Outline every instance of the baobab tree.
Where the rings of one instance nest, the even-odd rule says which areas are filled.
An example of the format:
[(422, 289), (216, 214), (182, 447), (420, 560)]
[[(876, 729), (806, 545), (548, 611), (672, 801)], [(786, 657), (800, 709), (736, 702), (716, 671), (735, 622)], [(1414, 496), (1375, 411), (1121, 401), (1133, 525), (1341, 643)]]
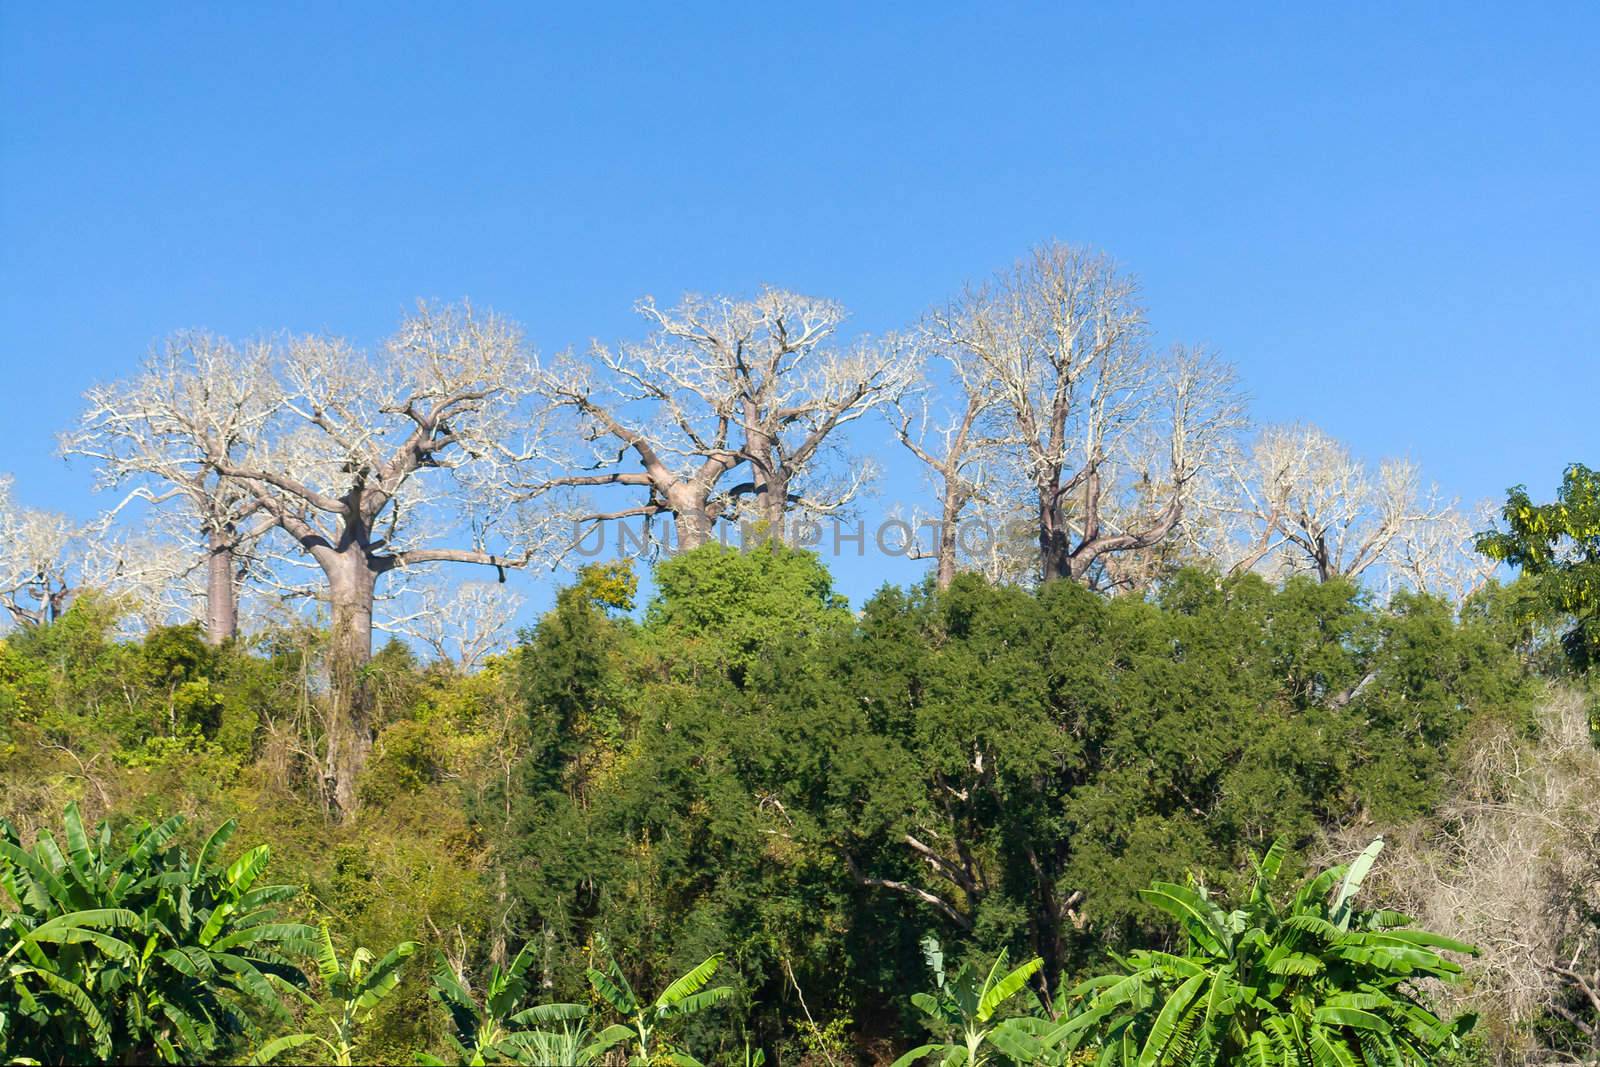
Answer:
[(512, 624), (525, 599), (498, 582), (472, 581), (455, 583), (416, 581), (397, 598), (398, 610), (387, 618), (381, 617), (374, 624), (386, 632), (410, 637), (429, 648), (437, 662), (448, 664), (463, 672), (471, 672), (483, 664), (486, 659), (508, 647)]
[[(708, 540), (718, 517), (758, 518), (778, 533), (790, 508), (829, 514), (849, 504), (871, 471), (867, 464), (839, 462), (837, 430), (867, 414), (899, 389), (914, 371), (872, 343), (840, 345), (836, 336), (845, 312), (833, 302), (768, 288), (752, 299), (688, 297), (668, 310), (647, 297), (637, 308), (651, 325), (645, 341), (611, 347), (595, 344), (587, 358), (561, 360), (541, 378), (541, 388), (552, 404), (577, 416), (580, 436), (594, 447), (591, 455), (570, 457), (566, 469), (541, 478), (533, 492), (614, 485), (643, 489), (643, 496), (619, 508), (584, 510), (580, 518), (592, 522), (632, 516), (672, 515), (680, 548), (692, 548)], [(733, 483), (731, 476), (742, 467), (745, 477)]]
[[(471, 563), (497, 569), (527, 565), (543, 546), (539, 524), (520, 521), (507, 487), (526, 478), (517, 471), (535, 456), (539, 424), (523, 404), (538, 373), (519, 333), (509, 322), (463, 307), (424, 307), (408, 318), (379, 353), (361, 352), (342, 340), (310, 335), (267, 346), (208, 348), (206, 360), (186, 367), (186, 389), (125, 390), (153, 406), (144, 419), (156, 426), (180, 426), (184, 432), (153, 438), (153, 448), (165, 444), (177, 459), (197, 464), (316, 567), (333, 620), (328, 666), (332, 684), (323, 772), (329, 807), (346, 817), (356, 806), (356, 782), (373, 740), (363, 669), (372, 656), (373, 603), (382, 576), (435, 563)], [(228, 376), (250, 381), (251, 404), (244, 405), (217, 380)], [(213, 426), (242, 427), (237, 435), (207, 429)], [(241, 407), (253, 415), (242, 423), (231, 421)], [(194, 412), (203, 403), (217, 410)]]
[(1497, 561), (1478, 552), (1475, 545), (1476, 533), (1493, 525), (1495, 507), (1492, 501), (1481, 501), (1469, 512), (1458, 505), (1444, 507), (1409, 524), (1399, 534), (1392, 545), (1388, 565), (1392, 584), (1429, 593), (1461, 604), (1490, 581), (1498, 565)]
[[(981, 363), (997, 385), (1000, 403), (1016, 439), (1018, 460), (1035, 502), (1041, 579), (1089, 580), (1108, 554), (1140, 551), (1163, 541), (1178, 524), (1194, 479), (1216, 455), (1216, 445), (1240, 418), (1233, 371), (1220, 362), (1180, 352), (1161, 359), (1150, 350), (1144, 311), (1137, 301), (1137, 287), (1102, 256), (1061, 244), (1047, 244), (1011, 269), (929, 316), (942, 343)], [(1125, 477), (1143, 478), (1160, 492), (1156, 509), (1118, 507), (1129, 495)], [(1135, 458), (1132, 449), (1153, 445), (1157, 450)]]
[(1205, 521), (1198, 502), (1206, 476), (1225, 465), (1237, 433), (1247, 418), (1233, 367), (1201, 350), (1174, 346), (1157, 361), (1152, 379), (1152, 403), (1146, 415), (1121, 440), (1106, 468), (1108, 487), (1100, 509), (1103, 525), (1113, 533), (1157, 529), (1175, 509), (1178, 521), (1159, 539), (1102, 554), (1087, 576), (1092, 584), (1111, 594), (1143, 593), (1162, 577), (1191, 561), (1189, 527)]
[(67, 609), (80, 587), (74, 569), (80, 532), (66, 516), (21, 506), (12, 495), (13, 479), (0, 475), (0, 557), (0, 599), (12, 624), (32, 627), (57, 620)]
[(97, 487), (127, 493), (118, 509), (137, 499), (156, 509), (176, 510), (181, 518), (168, 525), (192, 527), (196, 540), (195, 553), (205, 576), (205, 634), (210, 643), (223, 644), (237, 633), (239, 584), (244, 574), (242, 552), (274, 524), (254, 492), (221, 474), (217, 461), (235, 461), (259, 442), (282, 397), (270, 373), (270, 346), (261, 342), (238, 348), (222, 339), (202, 333), (179, 334), (145, 361), (142, 371), (132, 380), (93, 387), (84, 394), (86, 407), (77, 427), (62, 438), (61, 451), (68, 457), (86, 457), (97, 464)]
[(1439, 500), (1436, 491), (1422, 491), (1417, 464), (1403, 460), (1384, 460), (1374, 473), (1337, 440), (1312, 425), (1266, 427), (1248, 450), (1235, 457), (1232, 473), (1234, 500), (1220, 506), (1228, 512), (1224, 539), (1235, 547), (1222, 550), (1232, 558), (1230, 570), (1241, 571), (1275, 561), (1285, 571), (1311, 573), (1323, 582), (1336, 577), (1354, 578), (1392, 559), (1392, 550), (1424, 525), (1447, 518), (1452, 506)]
[[(1010, 495), (1004, 449), (1017, 441), (1009, 436), (999, 409), (998, 383), (986, 364), (965, 349), (948, 346), (938, 329), (923, 329), (896, 342), (896, 346), (913, 365), (944, 368), (956, 402), (940, 417), (935, 415), (930, 385), (925, 381), (890, 399), (889, 418), (897, 440), (923, 464), (938, 496), (937, 519), (912, 522), (918, 528), (932, 526), (934, 534), (930, 550), (917, 545), (912, 555), (934, 558), (936, 587), (946, 589), (952, 583), (964, 553), (995, 550), (999, 533), (991, 517), (999, 503)], [(968, 537), (969, 545), (962, 545), (963, 521), (969, 518), (984, 529), (982, 536)]]
[(0, 565), (0, 619), (25, 628), (56, 622), (86, 590), (95, 590), (117, 599), (121, 604), (146, 622), (168, 622), (172, 605), (167, 599), (181, 578), (186, 562), (171, 551), (171, 545), (143, 537), (117, 536), (112, 531), (110, 514), (80, 525), (64, 515), (19, 505), (12, 494), (12, 478), (0, 475)]
[[(463, 307), (423, 307), (407, 319), (378, 355), (359, 352), (343, 341), (317, 336), (288, 341), (272, 362), (279, 397), (268, 433), (242, 456), (212, 455), (210, 464), (225, 480), (246, 490), (264, 514), (311, 559), (322, 573), (332, 613), (331, 673), (335, 706), (330, 717), (324, 774), (333, 807), (346, 816), (356, 804), (356, 779), (372, 743), (363, 669), (371, 657), (374, 601), (378, 582), (386, 573), (436, 563), (465, 563), (503, 569), (527, 565), (543, 547), (534, 525), (514, 522), (507, 488), (536, 453), (538, 431), (523, 403), (537, 374), (518, 330), (504, 320)], [(453, 527), (464, 540), (448, 544)]]

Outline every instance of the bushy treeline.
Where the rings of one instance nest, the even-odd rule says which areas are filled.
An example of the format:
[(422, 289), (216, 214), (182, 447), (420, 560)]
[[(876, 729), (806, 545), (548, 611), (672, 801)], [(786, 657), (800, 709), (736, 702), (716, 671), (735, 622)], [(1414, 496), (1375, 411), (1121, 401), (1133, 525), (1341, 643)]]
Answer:
[(579, 584), (531, 636), (521, 677), (535, 735), (509, 823), (505, 862), (527, 926), (551, 943), (557, 984), (596, 931), (631, 946), (644, 974), (667, 973), (722, 947), (741, 976), (751, 1026), (763, 1043), (781, 1043), (803, 996), (813, 1018), (851, 1018), (858, 1039), (891, 1044), (915, 1024), (903, 1015), (904, 996), (917, 986), (922, 936), (934, 931), (956, 952), (1010, 948), (1014, 957), (1041, 956), (1051, 985), (1125, 947), (1163, 937), (1136, 897), (1152, 878), (1194, 874), (1224, 886), (1273, 837), (1308, 845), (1322, 826), (1373, 819), (1389, 824), (1428, 812), (1447, 782), (1454, 746), (1475, 722), (1521, 715), (1524, 680), (1505, 633), (1485, 606), (1456, 622), (1448, 604), (1405, 596), (1381, 612), (1350, 584), (1178, 575), (1154, 600), (1106, 599), (1064, 582), (1031, 593), (960, 578), (948, 592), (883, 590), (854, 619), (832, 602), (825, 575), (811, 557), (780, 551), (741, 554), (710, 549), (657, 568), (661, 597), (640, 625), (611, 615)]
[[(949, 967), (1041, 960), (1019, 997), (1047, 1006), (1120, 953), (1185, 944), (1170, 918), (1139, 899), (1154, 880), (1244, 900), (1257, 856), (1278, 838), (1301, 856), (1323, 847), (1327, 832), (1425, 822), (1453, 792), (1461, 747), (1482, 731), (1528, 733), (1531, 687), (1513, 614), (1493, 590), (1463, 607), (1408, 594), (1380, 606), (1353, 584), (1178, 572), (1146, 597), (1105, 598), (1066, 581), (1029, 591), (961, 576), (948, 590), (887, 588), (852, 613), (814, 555), (773, 546), (742, 553), (712, 545), (658, 564), (653, 599), (634, 612), (634, 575), (621, 566), (586, 570), (515, 650), (471, 676), (420, 663), (400, 644), (383, 650), (368, 669), (378, 736), (355, 820), (330, 822), (317, 804), (325, 635), (300, 627), (212, 649), (191, 626), (154, 630), (138, 642), (113, 639), (114, 606), (85, 597), (57, 623), (10, 634), (0, 646), (0, 800), (22, 843), (56, 822), (68, 800), (122, 834), (134, 820), (186, 815), (194, 828), (237, 819), (237, 841), (271, 846), (274, 880), (302, 886), (295, 922), (328, 930), (339, 952), (417, 942), (428, 965), (411, 966), (362, 1027), (356, 1057), (378, 1063), (452, 1054), (450, 1014), (428, 1008), (429, 971), (442, 967), (478, 995), (491, 967), (519, 962), (532, 1001), (600, 1005), (591, 970), (609, 965), (635, 989), (659, 991), (715, 955), (730, 992), (716, 1010), (671, 1018), (672, 1039), (709, 1062), (871, 1062), (890, 1059), (931, 1036), (911, 996), (927, 986), (926, 939), (936, 938)], [(311, 963), (306, 987), (328, 1013), (335, 992)], [(255, 1048), (243, 1026), (230, 1052)]]
[[(222, 855), (237, 826), (228, 820), (207, 838), (194, 859), (174, 841), (185, 824), (181, 817), (137, 826), (119, 851), (107, 823), (94, 830), (69, 803), (59, 840), (46, 829), (26, 848), (12, 826), (0, 824), (0, 880), (10, 904), (0, 930), (7, 979), (0, 1005), (0, 1054), (10, 1063), (210, 1063), (250, 1048), (248, 1063), (263, 1064), (302, 1050), (335, 1067), (361, 1062), (365, 1036), (380, 1006), (393, 996), (418, 943), (403, 941), (381, 955), (361, 946), (342, 957), (328, 928), (280, 920), (278, 906), (298, 896), (298, 886), (262, 884), (271, 849), (256, 845), (229, 865)], [(1094, 1057), (1109, 1067), (1155, 1064), (1208, 1067), (1237, 1062), (1424, 1064), (1461, 1062), (1475, 1017), (1442, 1018), (1421, 998), (1422, 979), (1453, 983), (1463, 971), (1447, 954), (1475, 955), (1475, 947), (1411, 925), (1410, 918), (1356, 901), (1384, 841), (1379, 837), (1350, 864), (1331, 867), (1286, 896), (1277, 885), (1287, 850), (1280, 840), (1255, 860), (1256, 882), (1232, 911), (1202, 885), (1155, 882), (1140, 896), (1178, 922), (1182, 952), (1138, 950), (1115, 970), (1054, 994), (1028, 988), (1045, 964), (1038, 955), (1011, 969), (1003, 948), (985, 973), (966, 962), (947, 970), (942, 945), (931, 935), (922, 940), (933, 988), (910, 997), (935, 1037), (896, 1058), (895, 1067), (928, 1059), (971, 1066), (998, 1061), (1060, 1067)], [(415, 1063), (566, 1065), (701, 1063), (682, 1043), (683, 1021), (711, 1012), (737, 996), (733, 985), (712, 985), (724, 958), (714, 953), (651, 994), (637, 991), (613, 956), (585, 968), (588, 1002), (535, 1000), (535, 947), (529, 943), (507, 965), (492, 964), (479, 988), (441, 951), (429, 995), (449, 1019), (448, 1059), (417, 1050)], [(266, 1035), (293, 1023), (289, 1006), (298, 1003), (309, 1029)], [(745, 1036), (742, 1063), (765, 1064), (766, 1054)], [(314, 973), (324, 995), (321, 1003), (306, 991)]]

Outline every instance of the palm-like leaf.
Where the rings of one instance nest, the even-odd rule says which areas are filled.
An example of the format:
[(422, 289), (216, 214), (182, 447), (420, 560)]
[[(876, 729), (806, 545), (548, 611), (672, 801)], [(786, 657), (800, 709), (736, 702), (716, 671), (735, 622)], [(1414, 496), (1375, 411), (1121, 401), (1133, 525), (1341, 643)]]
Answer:
[(1141, 898), (1174, 916), (1191, 939), (1210, 952), (1222, 952), (1228, 940), (1224, 923), (1224, 917), (1218, 908), (1194, 890), (1171, 883), (1155, 882), (1149, 889), (1138, 892)]
[[(481, 1002), (441, 954), (438, 958), (430, 996), (446, 1007), (454, 1028), (452, 1040), (462, 1063), (480, 1063), (505, 1058), (517, 1063), (584, 1063), (604, 1050), (588, 1052), (591, 1047), (586, 1022), (589, 1008), (579, 1004), (555, 1003), (520, 1007), (532, 989), (526, 977), (535, 957), (526, 945), (506, 968), (493, 967), (484, 985), (485, 993)], [(623, 1027), (620, 1034), (600, 1035), (612, 1041), (606, 1048), (634, 1036), (631, 1028)], [(534, 1024), (563, 1023), (560, 1031), (522, 1029)]]
[(1383, 846), (1383, 839), (1380, 835), (1369, 845), (1347, 869), (1331, 910), (1330, 920), (1341, 929), (1348, 929), (1354, 899)]
[(996, 980), (995, 976), (1001, 968), (1006, 958), (1003, 951), (991, 971), (980, 996), (976, 1015), (980, 1022), (987, 1022), (999, 1007), (1022, 990), (1028, 980), (1043, 967), (1043, 960), (1037, 956)]
[(391, 993), (399, 981), (399, 967), (419, 947), (418, 943), (407, 941), (397, 945), (363, 975), (355, 992), (355, 1011), (364, 1017), (370, 1015), (377, 1005)]
[(631, 1015), (637, 1010), (638, 1006), (631, 989), (627, 988), (625, 984), (613, 980), (613, 977), (591, 967), (587, 969), (586, 973), (591, 986), (606, 1002), (609, 1006), (622, 1015)]
[(584, 1055), (590, 1059), (596, 1059), (617, 1046), (635, 1038), (636, 1034), (632, 1027), (622, 1024), (612, 1024), (599, 1032), (592, 1043), (584, 1049)]
[(510, 1017), (512, 1022), (522, 1026), (531, 1023), (569, 1022), (581, 1020), (587, 1017), (589, 1009), (584, 1005), (572, 1003), (549, 1003), (534, 1006), (516, 1013)]
[(1471, 947), (1428, 932), (1403, 927), (1404, 917), (1391, 912), (1359, 910), (1355, 902), (1362, 883), (1382, 849), (1380, 838), (1350, 866), (1328, 869), (1303, 884), (1283, 909), (1275, 903), (1271, 889), (1286, 851), (1277, 843), (1257, 865), (1258, 877), (1244, 907), (1226, 915), (1199, 889), (1158, 882), (1143, 896), (1177, 919), (1189, 942), (1184, 955), (1141, 950), (1120, 961), (1124, 972), (1085, 983), (1071, 993), (1080, 1005), (1070, 1020), (1039, 1038), (1042, 1048), (1059, 1052), (1098, 1038), (1104, 1067), (1193, 1067), (1222, 1063), (1340, 1067), (1370, 1064), (1417, 1067), (1437, 1062), (1457, 1046), (1470, 1021), (1446, 1024), (1416, 998), (1415, 979), (1453, 979), (1461, 968), (1438, 951), (1472, 952)]
[(249, 1062), (254, 1065), (269, 1063), (282, 1053), (299, 1048), (316, 1040), (316, 1036), (308, 1033), (296, 1033), (277, 1037), (267, 1042), (252, 1055)]
[(941, 1043), (923, 1045), (904, 1054), (896, 1063), (907, 1064), (935, 1056), (940, 1064), (963, 1064), (984, 1062), (988, 1045), (1016, 1062), (1042, 1062), (1046, 1047), (1042, 1039), (1045, 1028), (1011, 1020), (995, 1021), (995, 1014), (1025, 987), (1027, 982), (1044, 964), (1038, 956), (1007, 972), (1008, 953), (1002, 949), (980, 981), (970, 967), (964, 964), (952, 975), (945, 973), (942, 949), (936, 939), (926, 938), (922, 944), (935, 985), (934, 992), (913, 994), (911, 1002), (928, 1016), (931, 1028), (949, 1038)]
[(646, 1063), (662, 1060), (684, 1064), (698, 1062), (684, 1051), (659, 1038), (659, 1028), (670, 1021), (694, 1014), (732, 998), (734, 990), (727, 986), (706, 988), (722, 962), (722, 954), (714, 954), (669, 983), (654, 1000), (647, 1004), (641, 1001), (613, 959), (605, 972), (591, 966), (586, 973), (596, 995), (628, 1022), (605, 1027), (585, 1051), (590, 1058), (597, 1058), (624, 1041), (635, 1045), (634, 1061)]
[(25, 850), (13, 827), (0, 823), (0, 887), (13, 906), (0, 926), (0, 956), (9, 961), (9, 991), (16, 1001), (1, 1006), (13, 1047), (26, 1047), (42, 1060), (75, 1062), (116, 1057), (147, 1061), (202, 1062), (212, 1060), (246, 1034), (259, 1012), (287, 1017), (280, 994), (304, 979), (288, 960), (311, 941), (309, 927), (276, 921), (269, 905), (293, 896), (293, 887), (274, 887), (246, 895), (269, 861), (266, 848), (252, 850), (224, 870), (217, 857), (234, 829), (227, 822), (212, 834), (194, 864), (171, 843), (184, 824), (180, 817), (135, 829), (124, 851), (114, 851), (109, 827), (89, 828), (74, 805), (68, 805), (62, 820), (62, 843), (45, 831)]
[(698, 991), (706, 985), (719, 967), (722, 959), (721, 954), (715, 954), (673, 981), (661, 992), (654, 1005), (659, 1012), (671, 1009), (686, 997)]

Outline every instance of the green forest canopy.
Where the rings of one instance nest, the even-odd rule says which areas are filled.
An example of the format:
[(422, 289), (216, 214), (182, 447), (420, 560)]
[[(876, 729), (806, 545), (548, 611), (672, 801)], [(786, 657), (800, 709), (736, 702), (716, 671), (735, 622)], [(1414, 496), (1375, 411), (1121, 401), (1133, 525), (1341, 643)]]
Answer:
[[(1383, 605), (1352, 583), (1176, 571), (1149, 596), (1107, 598), (1069, 581), (1023, 590), (962, 575), (948, 588), (883, 589), (855, 614), (844, 607), (817, 556), (772, 544), (747, 553), (714, 545), (657, 564), (653, 600), (635, 617), (631, 571), (621, 565), (586, 570), (515, 650), (471, 675), (419, 664), (403, 644), (382, 648), (370, 667), (378, 733), (356, 820), (331, 824), (317, 806), (315, 738), (324, 634), (304, 626), (213, 649), (192, 626), (155, 629), (138, 642), (113, 639), (114, 607), (88, 596), (56, 623), (13, 633), (0, 646), (4, 811), (26, 839), (72, 801), (114, 824), (186, 814), (198, 828), (237, 818), (240, 841), (270, 844), (276, 879), (303, 885), (299, 916), (346, 946), (419, 942), (467, 977), (517, 956), (544, 1001), (587, 1002), (590, 966), (617, 966), (636, 990), (658, 990), (715, 956), (728, 1002), (670, 1023), (673, 1040), (719, 1062), (758, 1048), (782, 1063), (805, 1057), (893, 1057), (925, 1033), (908, 997), (925, 984), (923, 940), (936, 936), (950, 957), (986, 967), (997, 952), (1042, 961), (1030, 995), (1050, 999), (1131, 947), (1176, 944), (1174, 929), (1138, 895), (1155, 880), (1243, 891), (1251, 860), (1276, 839), (1306, 851), (1336, 827), (1417, 825), (1438, 815), (1463, 744), (1490, 724), (1529, 730), (1528, 631), (1494, 588), (1462, 607), (1408, 592)], [(368, 1061), (395, 1062), (448, 1051), (446, 1015), (427, 1010), (426, 967), (414, 967), (375, 1011), (356, 1048)]]

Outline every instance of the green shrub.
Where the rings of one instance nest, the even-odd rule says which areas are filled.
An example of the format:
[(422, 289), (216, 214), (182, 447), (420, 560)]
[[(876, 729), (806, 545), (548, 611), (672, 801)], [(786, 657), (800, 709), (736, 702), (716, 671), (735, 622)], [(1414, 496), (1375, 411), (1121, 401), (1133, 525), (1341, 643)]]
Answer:
[(47, 831), (27, 850), (9, 824), (0, 825), (0, 883), (9, 907), (0, 923), (0, 957), (6, 968), (0, 999), (7, 1055), (54, 1063), (117, 1059), (129, 1062), (209, 1063), (236, 1046), (260, 1016), (288, 1019), (281, 995), (305, 982), (293, 959), (310, 948), (314, 931), (303, 925), (279, 921), (273, 907), (297, 894), (296, 886), (257, 884), (270, 856), (266, 846), (257, 846), (225, 866), (221, 854), (236, 826), (226, 822), (209, 837), (193, 862), (172, 841), (184, 822), (180, 817), (136, 828), (123, 849), (114, 848), (108, 823), (94, 835), (71, 804), (64, 815), (64, 847)]

